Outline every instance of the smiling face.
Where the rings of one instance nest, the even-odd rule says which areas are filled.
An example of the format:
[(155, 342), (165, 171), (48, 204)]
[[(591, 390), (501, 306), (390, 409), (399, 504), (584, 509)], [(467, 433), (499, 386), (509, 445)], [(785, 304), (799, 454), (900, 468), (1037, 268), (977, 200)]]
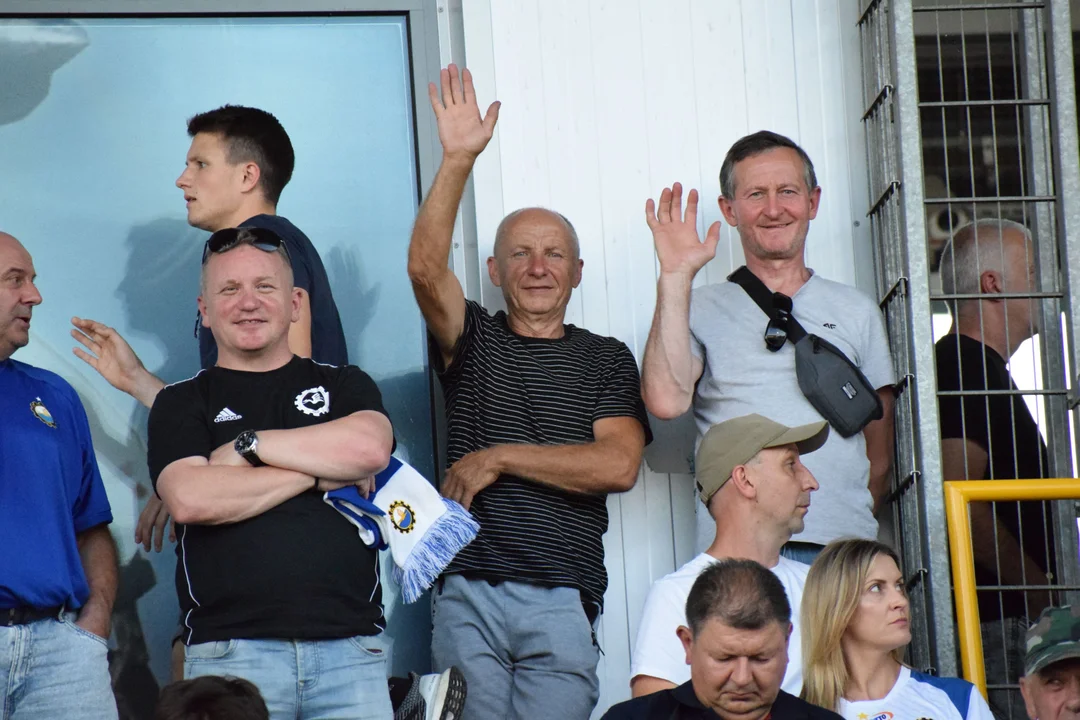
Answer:
[(176, 181), (176, 185), (183, 191), (187, 209), (187, 218), (190, 225), (212, 232), (228, 227), (232, 227), (247, 219), (247, 217), (236, 218), (242, 211), (246, 191), (250, 186), (249, 163), (231, 164), (228, 159), (228, 146), (223, 136), (216, 133), (198, 133), (192, 140), (186, 159), (185, 169)]
[(494, 249), (495, 255), (488, 259), (489, 276), (493, 284), (501, 288), (509, 314), (519, 317), (542, 317), (563, 313), (573, 290), (581, 281), (582, 261), (578, 258), (566, 224), (556, 214), (540, 209), (528, 209), (516, 215), (504, 230)]
[(32, 308), (42, 302), (41, 296), (34, 284), (35, 272), (32, 260), (28, 252), (13, 236), (0, 232), (0, 361), (6, 360), (18, 349), (28, 344)]
[(842, 638), (842, 644), (845, 648), (854, 647), (874, 648), (886, 653), (905, 646), (911, 641), (908, 612), (909, 606), (901, 573), (895, 561), (886, 554), (878, 554), (873, 558), (855, 613)]
[(294, 288), (291, 270), (278, 253), (264, 251), (249, 245), (241, 245), (225, 252), (211, 254), (203, 269), (203, 293), (199, 298), (199, 308), (203, 318), (203, 324), (213, 332), (219, 351), (218, 365), (238, 369), (262, 369), (247, 367), (252, 360), (265, 359), (270, 368), (289, 360), (288, 335), (290, 324), (299, 318), (300, 291)]
[(683, 644), (695, 694), (700, 701), (728, 720), (754, 720), (766, 714), (777, 696), (788, 664), (788, 641), (791, 625), (783, 626), (775, 620), (756, 630), (735, 629), (714, 616), (706, 621), (694, 638), (688, 627), (679, 627), (678, 633)]
[(811, 493), (819, 489), (819, 484), (806, 466), (802, 464), (797, 445), (792, 444), (774, 448), (767, 448), (760, 451), (755, 459), (745, 465), (747, 476), (757, 489), (756, 503), (761, 513), (778, 528), (783, 528), (796, 535), (804, 529), (806, 515), (811, 505)]
[(735, 165), (733, 198), (720, 197), (720, 208), (727, 222), (738, 229), (745, 254), (761, 260), (786, 260), (802, 256), (810, 221), (816, 217), (820, 195), (820, 188), (807, 188), (803, 161), (794, 149), (781, 146), (746, 158)]

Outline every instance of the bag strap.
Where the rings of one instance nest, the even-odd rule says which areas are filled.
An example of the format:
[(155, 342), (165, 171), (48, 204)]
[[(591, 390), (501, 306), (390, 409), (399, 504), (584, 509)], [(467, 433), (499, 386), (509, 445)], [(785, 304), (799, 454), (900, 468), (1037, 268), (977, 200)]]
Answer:
[[(773, 299), (773, 294), (763, 282), (744, 265), (740, 267), (728, 276), (728, 280), (741, 286), (747, 294), (772, 321), (778, 320)], [(794, 344), (803, 339), (807, 333), (791, 312), (788, 316), (787, 329), (788, 339)]]

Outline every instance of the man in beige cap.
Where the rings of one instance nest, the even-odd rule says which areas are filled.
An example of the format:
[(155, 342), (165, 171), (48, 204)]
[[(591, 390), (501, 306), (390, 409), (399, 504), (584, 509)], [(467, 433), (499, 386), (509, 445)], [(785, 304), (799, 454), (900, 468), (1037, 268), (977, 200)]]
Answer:
[(1029, 717), (1033, 720), (1077, 720), (1080, 716), (1080, 605), (1045, 609), (1036, 624), (1028, 630), (1026, 639), (1025, 676), (1020, 679), (1020, 687)]
[(690, 680), (690, 670), (676, 628), (686, 624), (685, 608), (690, 589), (700, 572), (723, 558), (751, 559), (771, 569), (784, 585), (791, 607), (794, 629), (789, 642), (789, 661), (782, 686), (785, 691), (798, 696), (802, 686), (799, 611), (808, 566), (781, 556), (779, 551), (792, 535), (802, 530), (810, 504), (810, 494), (818, 488), (818, 483), (799, 458), (823, 446), (829, 434), (826, 421), (790, 428), (755, 413), (728, 420), (710, 427), (699, 446), (696, 465), (697, 492), (716, 524), (716, 536), (711, 546), (684, 566), (654, 583), (647, 598), (632, 655), (631, 688), (634, 697), (675, 687)]

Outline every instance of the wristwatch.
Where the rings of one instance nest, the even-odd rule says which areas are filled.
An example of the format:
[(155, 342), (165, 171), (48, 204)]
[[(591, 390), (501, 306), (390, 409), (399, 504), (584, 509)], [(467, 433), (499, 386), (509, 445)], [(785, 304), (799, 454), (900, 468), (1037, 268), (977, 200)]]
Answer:
[(235, 451), (253, 466), (258, 467), (266, 465), (257, 455), (258, 439), (256, 432), (253, 430), (245, 430), (238, 435), (234, 442), (234, 447)]

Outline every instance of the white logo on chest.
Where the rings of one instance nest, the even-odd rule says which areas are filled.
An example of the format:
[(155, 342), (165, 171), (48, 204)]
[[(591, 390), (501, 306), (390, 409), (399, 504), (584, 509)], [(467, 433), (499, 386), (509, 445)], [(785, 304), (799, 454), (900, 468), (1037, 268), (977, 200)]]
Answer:
[(302, 391), (302, 392), (296, 396), (295, 403), (296, 408), (307, 415), (318, 416), (328, 413), (330, 406), (329, 393), (321, 386)]

